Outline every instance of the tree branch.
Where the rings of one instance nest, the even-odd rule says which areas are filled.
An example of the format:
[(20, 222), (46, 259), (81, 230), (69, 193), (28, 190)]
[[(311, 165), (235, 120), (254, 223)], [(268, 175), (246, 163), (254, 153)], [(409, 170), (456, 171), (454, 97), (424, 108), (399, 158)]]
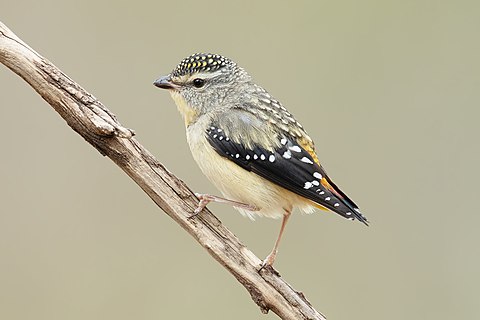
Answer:
[(188, 219), (199, 202), (190, 189), (163, 166), (133, 136), (135, 132), (122, 126), (113, 114), (100, 102), (47, 60), (37, 53), (0, 22), (0, 62), (24, 79), (45, 100), (57, 111), (67, 124), (102, 154), (110, 158), (144, 190), (153, 201), (183, 228), (244, 286), (264, 314), (271, 310), (283, 319), (325, 319), (325, 317), (314, 309), (301, 292), (296, 291), (271, 268), (266, 268), (260, 271), (261, 260), (240, 242), (210, 211), (206, 210), (194, 218)]

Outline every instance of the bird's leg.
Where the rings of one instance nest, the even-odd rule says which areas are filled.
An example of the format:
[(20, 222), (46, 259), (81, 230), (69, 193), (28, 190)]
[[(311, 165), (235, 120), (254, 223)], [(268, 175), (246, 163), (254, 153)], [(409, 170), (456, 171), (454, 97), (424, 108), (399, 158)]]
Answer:
[(211, 202), (225, 203), (240, 208), (251, 211), (257, 211), (259, 210), (256, 206), (252, 205), (246, 204), (232, 200), (227, 199), (220, 197), (206, 194), (202, 194), (196, 193), (195, 194), (199, 200), (199, 203), (192, 216), (192, 217), (197, 215)]
[(291, 214), (291, 209), (285, 209), (285, 214), (284, 214), (279, 234), (274, 246), (274, 247), (270, 254), (263, 260), (261, 269), (265, 268), (267, 266), (272, 266), (275, 260), (278, 250), (279, 244), (283, 234), (286, 225)]

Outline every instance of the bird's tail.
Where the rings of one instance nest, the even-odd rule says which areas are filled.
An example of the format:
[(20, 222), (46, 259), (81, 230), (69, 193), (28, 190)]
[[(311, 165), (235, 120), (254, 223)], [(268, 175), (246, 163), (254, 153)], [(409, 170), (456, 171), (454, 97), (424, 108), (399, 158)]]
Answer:
[(336, 201), (332, 201), (330, 202), (336, 205), (327, 207), (323, 205), (318, 203), (313, 203), (319, 209), (332, 211), (346, 218), (358, 220), (368, 226), (369, 221), (367, 219), (360, 211), (357, 205), (328, 177), (324, 177), (321, 182), (322, 186), (327, 190), (324, 191), (331, 194), (326, 196), (329, 196), (335, 198), (331, 200), (338, 200)]

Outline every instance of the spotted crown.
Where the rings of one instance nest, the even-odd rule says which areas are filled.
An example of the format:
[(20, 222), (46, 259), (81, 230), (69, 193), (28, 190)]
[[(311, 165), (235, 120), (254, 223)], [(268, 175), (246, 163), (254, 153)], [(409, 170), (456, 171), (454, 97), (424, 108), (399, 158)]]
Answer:
[(184, 59), (183, 59), (173, 71), (172, 74), (175, 77), (182, 76), (188, 74), (192, 74), (198, 72), (206, 72), (219, 70), (228, 66), (235, 66), (236, 64), (232, 61), (220, 55), (207, 53), (196, 53)]

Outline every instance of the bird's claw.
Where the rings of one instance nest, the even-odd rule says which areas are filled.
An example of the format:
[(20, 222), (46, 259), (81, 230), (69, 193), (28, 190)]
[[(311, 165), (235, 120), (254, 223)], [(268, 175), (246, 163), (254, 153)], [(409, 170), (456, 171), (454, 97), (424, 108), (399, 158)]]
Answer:
[(196, 217), (207, 205), (209, 203), (212, 201), (212, 197), (208, 195), (197, 193), (195, 193), (195, 195), (199, 200), (199, 202), (196, 209), (193, 212), (188, 218), (188, 219), (192, 219)]
[(259, 273), (263, 271), (261, 270), (267, 270), (276, 275), (276, 276), (280, 276), (279, 272), (274, 269), (272, 264), (268, 261), (268, 256), (266, 259), (262, 261), (260, 269), (258, 271)]
[(274, 270), (273, 268), (273, 264), (275, 260), (276, 256), (276, 253), (277, 252), (273, 251), (262, 261), (261, 267), (259, 271), (263, 270), (268, 268)]

